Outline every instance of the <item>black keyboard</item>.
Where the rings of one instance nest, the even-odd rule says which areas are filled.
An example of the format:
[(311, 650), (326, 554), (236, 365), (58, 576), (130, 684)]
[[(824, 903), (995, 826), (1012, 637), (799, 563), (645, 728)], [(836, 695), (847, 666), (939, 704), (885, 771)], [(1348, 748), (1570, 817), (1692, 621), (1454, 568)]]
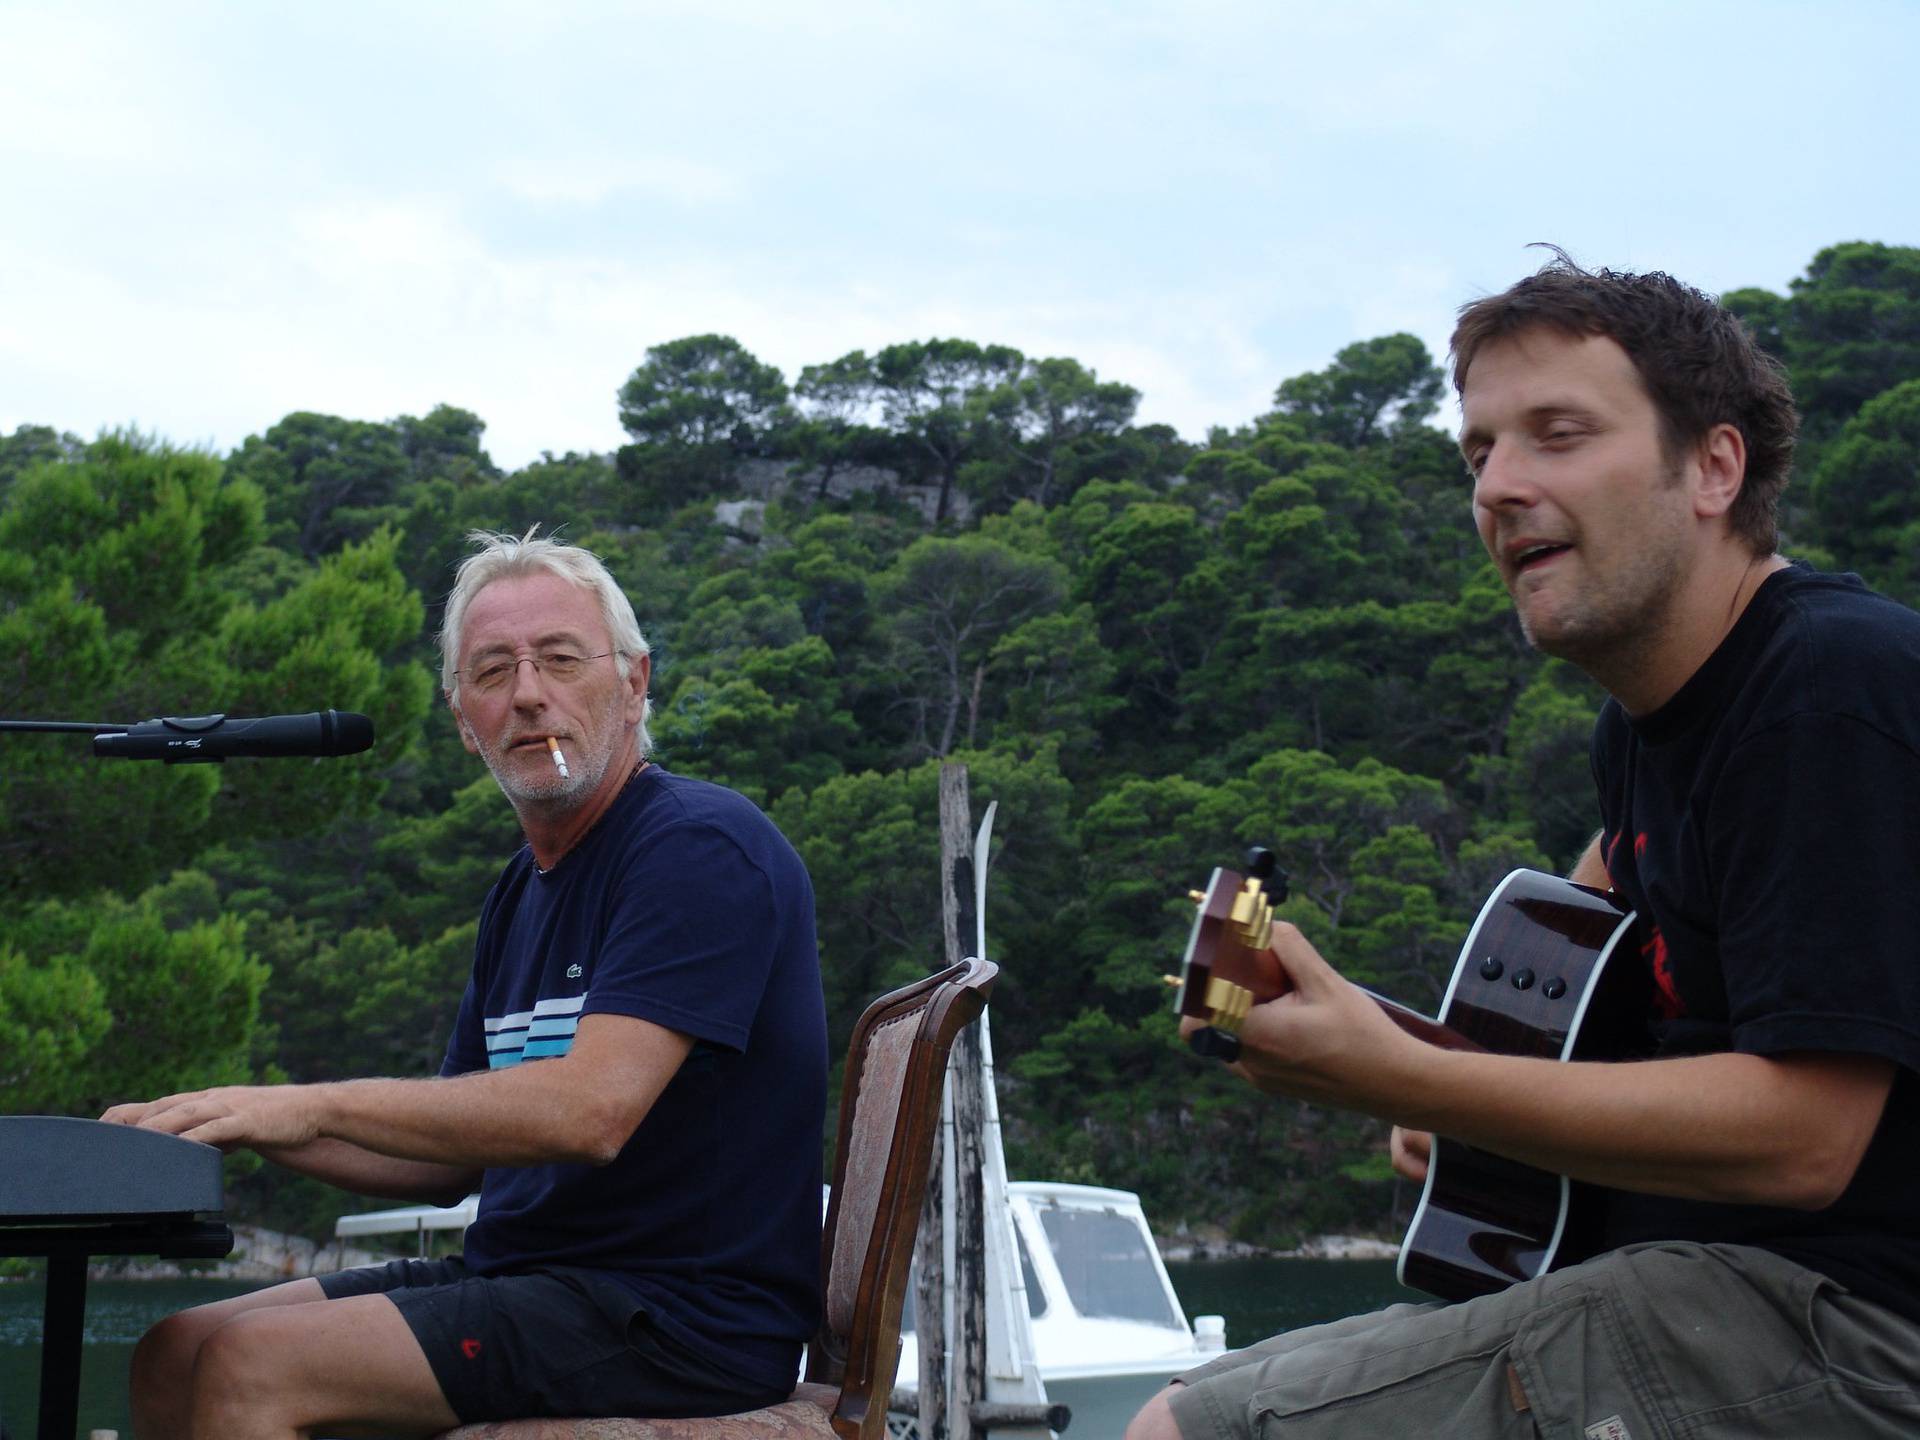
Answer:
[(151, 1254), (172, 1258), (225, 1256), (233, 1239), (224, 1223), (220, 1152), (210, 1146), (154, 1131), (71, 1117), (0, 1116), (0, 1255)]
[(71, 1117), (0, 1116), (0, 1255), (48, 1257), (41, 1365), (39, 1440), (70, 1440), (76, 1431), (87, 1257), (95, 1255), (153, 1255), (169, 1258), (218, 1258), (232, 1250), (232, 1234), (224, 1222), (220, 1152), (209, 1146), (159, 1132)]

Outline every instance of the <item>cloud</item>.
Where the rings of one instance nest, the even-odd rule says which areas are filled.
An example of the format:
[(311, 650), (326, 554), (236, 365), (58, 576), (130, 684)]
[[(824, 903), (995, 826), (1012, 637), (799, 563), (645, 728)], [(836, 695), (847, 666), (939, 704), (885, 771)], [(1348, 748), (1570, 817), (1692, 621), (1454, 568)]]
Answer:
[(747, 194), (744, 180), (721, 167), (674, 156), (564, 156), (519, 160), (502, 168), (497, 180), (513, 198), (535, 205), (595, 207), (621, 196), (635, 193), (690, 208), (740, 201)]
[(650, 346), (690, 333), (726, 332), (788, 373), (846, 352), (942, 333), (1073, 358), (1145, 392), (1140, 414), (1193, 436), (1261, 414), (1281, 379), (1327, 365), (1343, 344), (1406, 329), (1439, 354), (1457, 304), (1535, 268), (1525, 242), (1550, 237), (1597, 263), (1664, 267), (1711, 288), (1784, 284), (1822, 245), (1861, 234), (1902, 243), (1920, 231), (1920, 200), (1874, 157), (1913, 148), (1904, 62), (1920, 39), (1912, 8), (1864, 0), (1816, 28), (1790, 4), (1427, 6), (1381, 0), (1318, 9), (1241, 3), (976, 5), (593, 4), (167, 8), (91, 4), (0, 7), (0, 51), (15, 58), (0, 106), (11, 216), (0, 232), (0, 396), (15, 417), (87, 432), (130, 420), (225, 447), (303, 407), (375, 419), (455, 402), (481, 414), (499, 460), (620, 444), (612, 394)]

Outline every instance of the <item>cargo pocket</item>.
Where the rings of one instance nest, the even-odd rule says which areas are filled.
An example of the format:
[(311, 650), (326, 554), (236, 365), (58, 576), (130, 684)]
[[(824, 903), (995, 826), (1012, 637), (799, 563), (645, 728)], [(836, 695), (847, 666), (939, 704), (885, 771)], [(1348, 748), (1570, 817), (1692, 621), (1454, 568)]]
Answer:
[(1530, 1420), (1538, 1434), (1581, 1440), (1669, 1440), (1671, 1408), (1668, 1398), (1658, 1388), (1658, 1372), (1622, 1319), (1611, 1296), (1603, 1290), (1580, 1290), (1527, 1316), (1517, 1328), (1509, 1356), (1510, 1404)]
[[(1435, 1338), (1434, 1343), (1387, 1344), (1358, 1356), (1348, 1349), (1333, 1363), (1315, 1365), (1311, 1351), (1296, 1353), (1278, 1366), (1285, 1378), (1252, 1391), (1246, 1413), (1252, 1434), (1282, 1440), (1355, 1440), (1360, 1437), (1472, 1435), (1527, 1438), (1531, 1434), (1514, 1410), (1508, 1386), (1504, 1336), (1479, 1339), (1457, 1334)], [(1228, 1425), (1222, 1433), (1234, 1433), (1240, 1427)]]
[(1822, 1369), (1823, 1381), (1817, 1402), (1823, 1410), (1807, 1433), (1817, 1433), (1821, 1425), (1842, 1427), (1850, 1437), (1912, 1437), (1920, 1431), (1920, 1326), (1858, 1296), (1831, 1279), (1816, 1276), (1805, 1298), (1805, 1322), (1811, 1352)]

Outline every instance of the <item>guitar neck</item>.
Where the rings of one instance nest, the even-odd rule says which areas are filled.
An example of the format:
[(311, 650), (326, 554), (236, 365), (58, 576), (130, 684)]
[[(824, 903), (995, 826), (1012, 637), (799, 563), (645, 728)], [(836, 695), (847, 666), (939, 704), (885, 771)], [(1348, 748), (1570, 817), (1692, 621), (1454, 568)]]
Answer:
[(1406, 1032), (1416, 1038), (1443, 1048), (1465, 1051), (1483, 1052), (1486, 1047), (1412, 1008), (1357, 986), (1361, 989), (1383, 1012)]
[[(1237, 1054), (1239, 1025), (1253, 1005), (1276, 999), (1293, 987), (1271, 943), (1272, 907), (1260, 884), (1222, 867), (1213, 872), (1205, 891), (1190, 892), (1198, 907), (1177, 987), (1176, 1011), (1230, 1037), (1232, 1051), (1216, 1048), (1208, 1052), (1217, 1055)], [(1414, 1009), (1357, 986), (1398, 1025), (1416, 1038), (1444, 1048), (1467, 1051), (1485, 1050), (1485, 1046)]]

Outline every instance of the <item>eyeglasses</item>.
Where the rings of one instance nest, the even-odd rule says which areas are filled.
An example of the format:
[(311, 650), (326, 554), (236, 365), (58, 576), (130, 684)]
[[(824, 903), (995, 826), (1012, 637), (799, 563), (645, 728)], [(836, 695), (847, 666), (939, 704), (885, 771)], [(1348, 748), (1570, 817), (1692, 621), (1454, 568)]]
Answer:
[(551, 650), (517, 658), (501, 656), (491, 657), (468, 669), (454, 671), (455, 675), (461, 676), (476, 690), (484, 694), (495, 694), (507, 688), (513, 681), (522, 663), (532, 664), (537, 672), (553, 683), (567, 685), (579, 679), (590, 661), (608, 657), (617, 652), (604, 652), (583, 656), (565, 650)]

